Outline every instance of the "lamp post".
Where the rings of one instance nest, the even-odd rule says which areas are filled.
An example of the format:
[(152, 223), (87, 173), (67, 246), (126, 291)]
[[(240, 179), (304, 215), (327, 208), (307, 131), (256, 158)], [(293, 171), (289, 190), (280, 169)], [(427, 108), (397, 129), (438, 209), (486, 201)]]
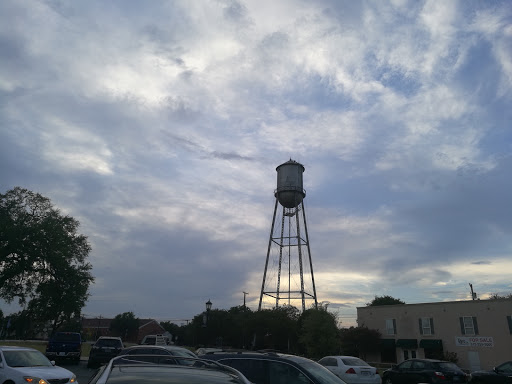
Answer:
[[(212, 305), (211, 301), (209, 300), (205, 303), (206, 307), (206, 312), (204, 312), (203, 317), (203, 328), (205, 328), (207, 327), (207, 325), (209, 317), (209, 313), (211, 309)], [(205, 329), (206, 343), (207, 346), (208, 344), (208, 333), (206, 329)]]

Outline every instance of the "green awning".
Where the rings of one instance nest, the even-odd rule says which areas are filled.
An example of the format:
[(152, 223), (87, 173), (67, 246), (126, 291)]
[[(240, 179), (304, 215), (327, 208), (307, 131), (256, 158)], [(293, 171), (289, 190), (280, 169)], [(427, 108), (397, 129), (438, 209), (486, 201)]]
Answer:
[(421, 339), (419, 345), (420, 348), (435, 349), (442, 349), (442, 340), (438, 339)]
[(396, 342), (396, 347), (398, 347), (408, 349), (417, 348), (418, 346), (417, 340), (415, 339), (398, 339)]
[(395, 339), (381, 339), (380, 341), (381, 347), (386, 349), (390, 348), (394, 348), (393, 349), (396, 347), (395, 343)]

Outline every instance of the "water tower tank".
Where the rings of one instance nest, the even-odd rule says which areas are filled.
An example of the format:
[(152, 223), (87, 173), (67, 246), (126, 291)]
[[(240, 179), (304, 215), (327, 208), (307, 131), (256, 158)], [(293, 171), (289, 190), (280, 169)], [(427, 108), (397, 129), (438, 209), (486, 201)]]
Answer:
[(280, 165), (276, 168), (277, 174), (277, 188), (275, 192), (275, 195), (281, 205), (287, 208), (292, 208), (297, 207), (305, 196), (305, 192), (303, 188), (303, 173), (305, 169), (303, 165), (291, 159), (290, 160)]

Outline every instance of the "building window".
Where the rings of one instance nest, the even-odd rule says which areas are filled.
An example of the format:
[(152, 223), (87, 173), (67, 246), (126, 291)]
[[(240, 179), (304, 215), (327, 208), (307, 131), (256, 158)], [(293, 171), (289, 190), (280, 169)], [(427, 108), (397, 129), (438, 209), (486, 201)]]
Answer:
[(461, 327), (461, 333), (464, 335), (478, 335), (478, 328), (477, 321), (476, 317), (466, 316), (459, 318)]
[(386, 319), (386, 334), (389, 335), (396, 335), (396, 320), (394, 319)]
[(419, 324), (420, 334), (423, 335), (433, 335), (434, 333), (434, 325), (433, 318), (425, 317), (419, 319)]

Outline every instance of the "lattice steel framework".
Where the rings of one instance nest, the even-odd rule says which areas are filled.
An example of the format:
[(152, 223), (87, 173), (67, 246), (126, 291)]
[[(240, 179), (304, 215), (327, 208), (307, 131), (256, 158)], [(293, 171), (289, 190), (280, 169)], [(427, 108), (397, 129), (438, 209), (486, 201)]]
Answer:
[[(262, 310), (262, 304), (270, 303), (272, 307), (278, 307), (284, 300), (289, 305), (298, 306), (299, 299), (303, 312), (306, 308), (306, 301), (310, 300), (314, 302), (314, 308), (318, 307), (311, 254), (303, 199), (297, 206), (290, 208), (282, 207), (276, 197), (265, 265), (258, 309)], [(281, 278), (287, 273), (287, 281)]]

